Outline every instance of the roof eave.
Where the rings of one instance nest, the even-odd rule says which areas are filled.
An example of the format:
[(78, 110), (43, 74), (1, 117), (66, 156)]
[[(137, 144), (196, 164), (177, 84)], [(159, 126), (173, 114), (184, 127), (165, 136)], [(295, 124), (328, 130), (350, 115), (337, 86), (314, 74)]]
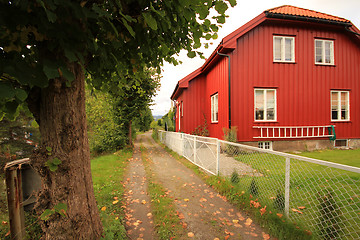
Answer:
[(326, 19), (317, 18), (313, 17), (308, 17), (304, 16), (292, 15), (277, 13), (272, 13), (268, 11), (265, 11), (264, 13), (267, 18), (285, 19), (292, 20), (302, 21), (309, 22), (320, 23), (325, 24), (329, 24), (347, 27), (352, 25), (350, 21), (346, 22), (332, 20)]

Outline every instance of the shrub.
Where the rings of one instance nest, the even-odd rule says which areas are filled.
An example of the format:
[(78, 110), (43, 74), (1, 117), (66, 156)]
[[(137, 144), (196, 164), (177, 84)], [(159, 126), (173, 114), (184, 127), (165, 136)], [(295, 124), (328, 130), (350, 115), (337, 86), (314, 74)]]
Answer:
[(325, 189), (317, 194), (319, 194), (318, 198), (319, 204), (318, 206), (320, 214), (320, 218), (318, 224), (318, 228), (323, 239), (339, 239), (340, 231), (341, 227), (340, 224), (341, 220), (341, 216), (339, 211), (339, 207), (334, 197), (333, 191), (329, 189)]
[(240, 180), (239, 175), (235, 170), (234, 170), (231, 176), (231, 179), (230, 179), (233, 184), (235, 184), (239, 183)]
[[(224, 140), (229, 142), (233, 142), (236, 143), (237, 141), (237, 130), (238, 130), (236, 126), (234, 126), (230, 128), (232, 129), (227, 128), (223, 128), (224, 136)], [(237, 153), (237, 147), (226, 143), (224, 151), (230, 155), (233, 155)]]
[(274, 200), (274, 207), (279, 210), (282, 211), (284, 210), (285, 206), (285, 199), (284, 194), (279, 191), (278, 192), (276, 198)]
[(256, 182), (254, 178), (253, 178), (250, 185), (249, 190), (249, 191), (252, 195), (257, 196), (259, 192), (258, 191), (258, 187)]

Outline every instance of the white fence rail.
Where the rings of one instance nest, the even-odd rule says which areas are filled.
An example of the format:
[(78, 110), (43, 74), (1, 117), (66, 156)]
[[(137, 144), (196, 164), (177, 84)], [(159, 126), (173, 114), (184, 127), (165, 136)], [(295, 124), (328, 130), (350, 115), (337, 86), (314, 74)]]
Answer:
[[(261, 205), (282, 213), (290, 219), (309, 231), (318, 239), (360, 239), (360, 168), (353, 167), (315, 159), (238, 144), (224, 141), (213, 138), (203, 137), (180, 133), (159, 131), (159, 139), (164, 144), (211, 174), (229, 177), (236, 175), (238, 176), (236, 184), (257, 199)], [(354, 159), (354, 161), (360, 161), (360, 159)]]

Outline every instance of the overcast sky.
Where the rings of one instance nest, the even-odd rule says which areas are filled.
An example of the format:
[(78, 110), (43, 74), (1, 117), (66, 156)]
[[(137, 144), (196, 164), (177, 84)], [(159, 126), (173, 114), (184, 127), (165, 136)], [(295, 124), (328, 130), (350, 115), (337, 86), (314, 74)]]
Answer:
[[(207, 59), (210, 55), (223, 38), (260, 14), (265, 10), (284, 5), (290, 5), (329, 14), (348, 19), (358, 28), (360, 28), (360, 0), (251, 0), (237, 0), (237, 4), (234, 8), (228, 9), (226, 13), (229, 17), (220, 29), (218, 33), (219, 37), (208, 49), (203, 51)], [(204, 63), (204, 60), (197, 58), (191, 59), (186, 56), (186, 52), (181, 52), (178, 58), (183, 62), (181, 65), (175, 66), (165, 63), (163, 69), (161, 83), (161, 87), (154, 99), (154, 104), (151, 108), (154, 115), (165, 115), (169, 110), (171, 105), (170, 101), (170, 97), (178, 81), (198, 68)]]

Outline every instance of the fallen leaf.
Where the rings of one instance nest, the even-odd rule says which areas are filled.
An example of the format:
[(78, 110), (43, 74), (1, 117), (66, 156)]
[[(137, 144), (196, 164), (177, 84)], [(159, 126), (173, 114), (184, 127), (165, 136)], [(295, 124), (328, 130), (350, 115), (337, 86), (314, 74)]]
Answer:
[(270, 239), (270, 238), (269, 234), (267, 234), (263, 232), (262, 231), (262, 236), (264, 240), (266, 240)]
[(276, 214), (280, 219), (283, 215), (283, 214), (278, 213)]
[(292, 211), (297, 212), (301, 214), (304, 214), (302, 212), (297, 209), (292, 208)]
[(118, 200), (118, 197), (114, 197), (114, 200)]
[(142, 204), (146, 204), (147, 202), (144, 200), (141, 201)]
[(221, 240), (218, 238), (214, 238), (214, 240)]
[(111, 203), (114, 204), (115, 204), (119, 202), (120, 201), (116, 200)]
[(229, 239), (230, 235), (226, 235), (228, 236), (225, 236), (224, 240), (225, 238), (225, 240)]
[(207, 199), (203, 198), (202, 199), (201, 197), (200, 202), (207, 202)]
[(305, 230), (305, 234), (309, 235), (310, 237), (312, 234), (312, 232), (308, 230)]
[(189, 199), (184, 199), (185, 202), (189, 202)]
[(105, 206), (101, 208), (101, 211), (105, 211), (106, 210), (106, 206)]
[(118, 220), (119, 218), (120, 217), (116, 217), (115, 220)]
[(189, 238), (190, 236), (191, 238), (194, 237), (194, 233), (190, 232), (187, 234)]
[(152, 217), (152, 213), (148, 213), (147, 216), (148, 217)]
[(9, 223), (6, 221), (2, 221), (2, 225), (7, 225)]
[(245, 223), (246, 226), (250, 226), (252, 223), (252, 219), (248, 218)]
[(306, 208), (305, 206), (302, 206), (298, 207), (298, 209), (302, 210)]
[(6, 237), (10, 235), (11, 233), (11, 231), (8, 231), (5, 236)]
[(239, 221), (240, 220), (232, 220), (233, 223), (237, 224)]
[(140, 232), (141, 230), (142, 232), (145, 231), (145, 228), (140, 228)]
[(266, 205), (265, 207), (260, 209), (261, 217), (265, 212), (266, 214)]

